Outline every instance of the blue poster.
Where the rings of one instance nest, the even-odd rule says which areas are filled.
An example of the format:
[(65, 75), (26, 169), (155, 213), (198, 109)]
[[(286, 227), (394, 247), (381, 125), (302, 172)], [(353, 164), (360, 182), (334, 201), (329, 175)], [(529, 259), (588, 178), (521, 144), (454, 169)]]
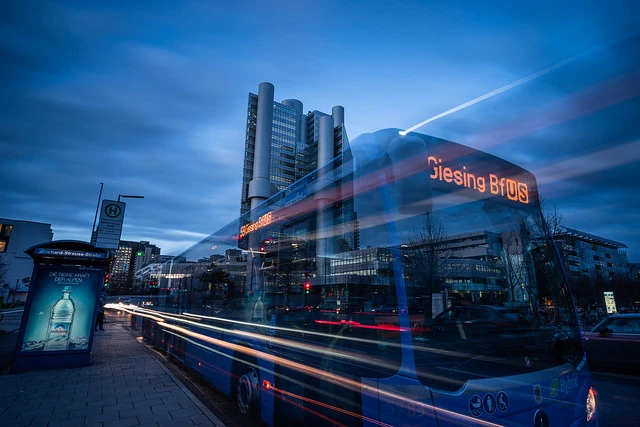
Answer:
[(40, 266), (37, 270), (35, 279), (32, 283), (30, 290), (32, 297), (22, 343), (20, 347), (22, 353), (51, 352), (81, 350), (88, 350), (90, 338), (93, 326), (96, 305), (103, 278), (103, 270), (96, 268), (73, 267), (67, 266)]

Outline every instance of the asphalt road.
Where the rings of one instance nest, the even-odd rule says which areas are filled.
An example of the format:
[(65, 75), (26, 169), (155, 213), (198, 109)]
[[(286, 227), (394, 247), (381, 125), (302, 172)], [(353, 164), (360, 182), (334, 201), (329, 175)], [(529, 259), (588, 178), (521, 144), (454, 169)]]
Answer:
[(601, 371), (592, 373), (592, 381), (597, 394), (596, 398), (598, 414), (599, 414), (600, 427), (634, 427), (640, 425), (640, 376)]

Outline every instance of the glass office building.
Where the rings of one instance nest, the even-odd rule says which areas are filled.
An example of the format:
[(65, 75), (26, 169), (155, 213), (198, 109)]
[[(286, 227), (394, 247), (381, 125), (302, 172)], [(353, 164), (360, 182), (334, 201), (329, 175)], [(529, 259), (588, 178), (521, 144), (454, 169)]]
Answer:
[(241, 215), (245, 214), (251, 209), (279, 191), (286, 188), (323, 164), (341, 154), (349, 142), (344, 128), (344, 109), (340, 106), (333, 107), (331, 115), (316, 110), (303, 113), (303, 104), (299, 100), (289, 99), (278, 102), (274, 101), (274, 86), (270, 83), (260, 83), (258, 94), (250, 93), (248, 101), (244, 164), (241, 198)]

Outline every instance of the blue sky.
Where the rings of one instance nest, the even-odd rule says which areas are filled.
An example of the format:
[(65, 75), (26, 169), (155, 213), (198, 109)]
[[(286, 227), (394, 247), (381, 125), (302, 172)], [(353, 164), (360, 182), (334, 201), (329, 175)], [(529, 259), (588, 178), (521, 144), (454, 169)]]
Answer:
[(564, 66), (477, 104), (426, 125), (418, 131), (484, 149), (537, 173), (542, 197), (562, 214), (567, 226), (628, 244), (628, 260), (640, 263), (639, 199), (640, 137), (640, 4), (634, 1), (442, 2), (272, 1), (41, 2), (25, 1), (4, 3), (0, 15), (0, 148), (0, 217), (51, 223), (55, 239), (89, 239), (101, 181), (106, 199), (117, 199), (118, 194), (145, 195), (144, 200), (128, 200), (122, 239), (147, 240), (173, 255), (225, 225), (239, 213), (247, 95), (265, 80), (274, 84), (276, 100), (295, 98), (303, 102), (305, 110), (330, 111), (333, 105), (343, 105), (349, 138), (387, 127), (405, 128), (570, 58)]

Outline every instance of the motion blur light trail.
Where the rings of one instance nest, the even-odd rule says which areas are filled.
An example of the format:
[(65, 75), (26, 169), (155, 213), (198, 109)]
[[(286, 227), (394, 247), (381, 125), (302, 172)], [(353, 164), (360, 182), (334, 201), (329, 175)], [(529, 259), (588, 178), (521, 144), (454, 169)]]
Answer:
[(325, 403), (320, 401), (286, 391), (287, 390), (280, 389), (271, 385), (269, 388), (274, 391), (282, 394), (288, 396), (296, 398), (320, 406), (331, 409), (335, 411), (343, 413), (352, 416), (352, 417), (361, 419), (367, 422), (386, 427), (392, 427), (392, 425), (357, 414)]
[[(436, 411), (434, 406), (386, 391), (377, 388), (373, 388), (356, 381), (309, 366), (280, 357), (262, 352), (257, 352), (253, 349), (242, 346), (194, 332), (179, 326), (163, 323), (162, 327), (165, 327), (179, 333), (214, 345), (223, 348), (250, 356), (254, 356), (259, 353), (258, 357), (276, 365), (285, 366), (289, 368), (314, 377), (323, 379), (336, 385), (359, 392), (367, 393), (380, 399), (392, 403), (399, 402), (421, 408)], [(447, 416), (457, 420), (480, 425), (493, 426), (499, 426), (496, 424), (440, 408), (437, 408), (438, 417)]]
[[(217, 331), (255, 338), (265, 341), (270, 340), (275, 343), (321, 354), (350, 359), (356, 358), (361, 363), (380, 366), (381, 361), (372, 358), (361, 354), (353, 355), (344, 352), (328, 351), (317, 346), (303, 345), (287, 339), (224, 328), (217, 327), (189, 320), (196, 318), (193, 314), (182, 314), (166, 313), (134, 306), (127, 306), (115, 304), (108, 304), (104, 307), (120, 310), (154, 320), (168, 333), (179, 337), (210, 352), (245, 363), (246, 361), (228, 354), (219, 349), (226, 349), (233, 352), (256, 357), (329, 382), (345, 388), (375, 396), (391, 404), (411, 405), (425, 410), (425, 416), (430, 414), (426, 410), (436, 411), (439, 417), (447, 417), (463, 423), (473, 422), (478, 425), (497, 426), (496, 424), (440, 408), (436, 408), (429, 404), (383, 390), (372, 388), (361, 383), (326, 371), (243, 346), (198, 333), (181, 326), (168, 323), (164, 320), (171, 320)], [(250, 326), (299, 332), (292, 329), (252, 323), (248, 322), (238, 322), (227, 319), (223, 319), (204, 316), (197, 316), (205, 318), (213, 319)], [(287, 391), (286, 394), (347, 414), (363, 417), (330, 405), (300, 396)], [(449, 351), (425, 348), (416, 348), (416, 350), (445, 354), (453, 354)], [(271, 371), (272, 374), (290, 381), (299, 382), (292, 378)], [(376, 343), (371, 340), (364, 340), (348, 337), (339, 337), (339, 339), (348, 339)], [(275, 392), (285, 392), (273, 385), (269, 385), (269, 389)], [(335, 338), (335, 336), (308, 331), (312, 334)], [(381, 425), (386, 425), (371, 419), (366, 421)], [(313, 388), (317, 392), (325, 394), (327, 392)], [(447, 376), (437, 377), (446, 381)]]
[(636, 140), (625, 144), (606, 149), (583, 156), (556, 163), (537, 170), (536, 173), (539, 177), (538, 184), (547, 184), (576, 177), (582, 176), (601, 171), (610, 170), (618, 166), (631, 163), (640, 159), (640, 140)]
[[(387, 365), (385, 360), (377, 359), (369, 355), (356, 352), (348, 352), (336, 350), (333, 346), (328, 350), (323, 346), (306, 342), (302, 343), (293, 340), (229, 328), (224, 328), (191, 320), (195, 319), (199, 320), (203, 319), (214, 320), (233, 324), (300, 334), (300, 330), (295, 329), (234, 320), (209, 316), (199, 316), (189, 313), (178, 314), (174, 313), (168, 313), (132, 306), (127, 306), (110, 304), (108, 308), (116, 308), (137, 315), (155, 320), (162, 326), (166, 326), (165, 320), (169, 320), (222, 333), (229, 334), (275, 344), (284, 347), (323, 356), (328, 356), (348, 362), (356, 361), (361, 365), (367, 365), (371, 367), (382, 367)], [(417, 353), (421, 353), (445, 356), (456, 358), (469, 358), (468, 353), (425, 346), (416, 346), (412, 349)], [(348, 341), (375, 346), (378, 345), (378, 341), (374, 340), (328, 334), (312, 331), (304, 331), (305, 335), (313, 336), (330, 339), (334, 341)], [(391, 325), (361, 325), (365, 328), (386, 331), (410, 332), (409, 329)], [(511, 365), (519, 365), (518, 361), (507, 361), (489, 356), (474, 356), (475, 360), (480, 360)], [(427, 375), (431, 378), (443, 382), (456, 382), (444, 375)], [(347, 322), (316, 321), (320, 324), (326, 324), (350, 326)], [(402, 348), (402, 344), (387, 342), (387, 347), (398, 349)], [(223, 354), (218, 351), (211, 350), (218, 354)]]
[(513, 88), (539, 77), (549, 73), (577, 59), (583, 55), (580, 55), (560, 62), (535, 73), (495, 90), (444, 112), (432, 117), (405, 130), (399, 132), (400, 135), (405, 136), (410, 132), (414, 131), (423, 126), (438, 119), (442, 118), (473, 105)]
[(403, 136), (431, 122), (459, 111), (483, 101), (506, 91), (514, 88), (537, 78), (545, 75), (570, 63), (598, 51), (603, 49), (631, 39), (638, 36), (639, 32), (633, 32), (631, 34), (609, 41), (580, 54), (550, 66), (530, 75), (488, 93), (423, 121), (403, 131), (398, 132)]
[(590, 114), (594, 112), (617, 104), (636, 97), (640, 95), (640, 73), (632, 72), (599, 83), (572, 93), (489, 129), (483, 130), (466, 138), (462, 142), (482, 150), (501, 144), (534, 132)]
[[(271, 383), (264, 381), (263, 388), (271, 392), (276, 392), (282, 395), (292, 397), (302, 400), (359, 418), (364, 419), (372, 423), (380, 425), (387, 426), (387, 424), (364, 417), (338, 407), (331, 405), (290, 392), (284, 390), (276, 387)], [(256, 365), (218, 350), (210, 346), (205, 345), (187, 337), (175, 331), (166, 330), (167, 333), (177, 337), (203, 349), (229, 359), (249, 365), (259, 370), (259, 366)], [(264, 371), (283, 379), (301, 386), (306, 387), (320, 394), (325, 395), (330, 398), (337, 398), (328, 391), (315, 387), (312, 387), (297, 379), (263, 368)], [(198, 363), (199, 367), (214, 370), (219, 374), (233, 376), (231, 372), (221, 370), (217, 367), (200, 360)], [(340, 425), (331, 419), (308, 408), (304, 407), (304, 410), (324, 419), (329, 423)], [(338, 400), (345, 401), (347, 400), (338, 396)], [(277, 397), (282, 399), (282, 396), (275, 396)], [(289, 402), (294, 404), (296, 402)]]

